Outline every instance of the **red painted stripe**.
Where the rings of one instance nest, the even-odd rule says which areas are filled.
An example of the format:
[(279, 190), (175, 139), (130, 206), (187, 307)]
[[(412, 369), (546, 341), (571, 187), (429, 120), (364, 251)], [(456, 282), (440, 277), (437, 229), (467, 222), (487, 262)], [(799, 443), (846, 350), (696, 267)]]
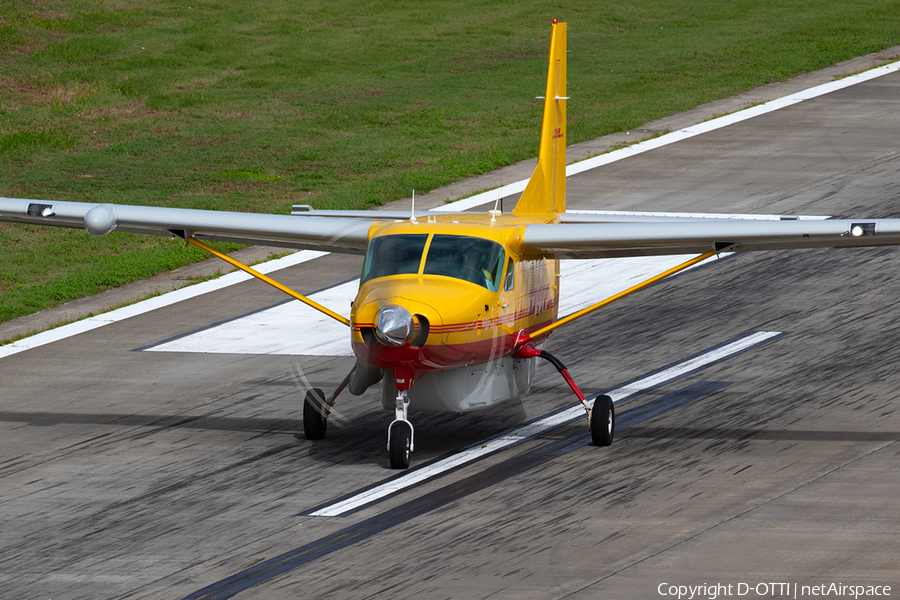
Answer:
[[(478, 364), (508, 355), (513, 352), (518, 333), (507, 333), (498, 331), (496, 335), (484, 340), (475, 340), (457, 344), (428, 344), (418, 349), (407, 346), (399, 348), (390, 348), (377, 343), (370, 347), (360, 342), (354, 342), (352, 346), (355, 354), (362, 361), (386, 369), (405, 368), (419, 372), (431, 370), (442, 370), (460, 367), (469, 364)], [(527, 334), (549, 325), (552, 320), (547, 320), (524, 329)]]

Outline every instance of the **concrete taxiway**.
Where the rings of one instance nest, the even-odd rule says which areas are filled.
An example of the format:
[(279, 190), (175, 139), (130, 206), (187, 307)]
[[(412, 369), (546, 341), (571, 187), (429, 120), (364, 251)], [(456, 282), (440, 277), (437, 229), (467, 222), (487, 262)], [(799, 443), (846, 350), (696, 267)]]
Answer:
[[(388, 469), (385, 440), (388, 421), (376, 394), (341, 397), (325, 440), (314, 444), (299, 436), (303, 387), (333, 388), (353, 365), (349, 357), (157, 352), (139, 350), (283, 302), (278, 291), (247, 281), (0, 359), (0, 596), (14, 598), (598, 598), (653, 598), (683, 585), (749, 585), (745, 598), (790, 596), (758, 584), (815, 585), (899, 586), (900, 527), (895, 499), (900, 491), (898, 304), (900, 248), (740, 254), (659, 284), (555, 333), (549, 343), (584, 390), (618, 390), (762, 331), (772, 336), (643, 387), (619, 406), (620, 433), (610, 449), (589, 446), (582, 423), (564, 423), (335, 516), (311, 516), (316, 511), (398, 476)], [(574, 176), (569, 181), (569, 208), (900, 217), (900, 73), (894, 73)], [(534, 390), (524, 401), (469, 415), (416, 415), (415, 470), (572, 406), (571, 395), (552, 367), (543, 364)], [(336, 285), (359, 274), (360, 258), (332, 254), (278, 272), (277, 278), (305, 294)]]

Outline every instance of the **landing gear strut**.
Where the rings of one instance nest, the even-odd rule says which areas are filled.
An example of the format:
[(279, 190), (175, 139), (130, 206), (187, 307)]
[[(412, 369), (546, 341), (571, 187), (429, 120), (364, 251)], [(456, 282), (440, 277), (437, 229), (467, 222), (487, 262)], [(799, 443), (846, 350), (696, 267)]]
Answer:
[(561, 361), (545, 350), (539, 350), (529, 341), (522, 346), (515, 354), (516, 358), (527, 358), (538, 357), (549, 361), (556, 368), (579, 399), (587, 412), (588, 426), (591, 433), (593, 444), (597, 446), (610, 446), (613, 440), (615, 419), (613, 401), (609, 396), (605, 395), (598, 396), (590, 408), (584, 396), (569, 374), (567, 369)]
[(410, 455), (414, 448), (413, 440), (414, 430), (408, 419), (408, 409), (409, 403), (408, 390), (398, 390), (395, 405), (395, 420), (390, 424), (388, 432), (388, 448), (392, 469), (407, 469), (410, 464)]

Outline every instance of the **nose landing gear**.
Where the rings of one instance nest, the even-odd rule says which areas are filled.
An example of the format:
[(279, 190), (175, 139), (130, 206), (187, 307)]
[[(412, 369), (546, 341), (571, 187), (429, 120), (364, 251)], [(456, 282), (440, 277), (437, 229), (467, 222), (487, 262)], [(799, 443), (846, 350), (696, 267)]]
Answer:
[[(408, 388), (398, 390), (395, 405), (395, 418), (388, 428), (388, 449), (392, 469), (407, 469), (410, 465), (410, 456), (414, 448), (414, 428), (408, 417), (409, 400)], [(303, 421), (305, 437), (310, 440), (322, 440), (325, 436), (328, 418), (337, 397), (351, 380), (355, 370), (353, 369), (330, 397), (326, 398), (322, 389), (312, 388), (306, 392), (303, 408)], [(412, 384), (413, 376), (404, 373), (404, 377), (395, 380), (398, 387)]]
[(388, 431), (388, 443), (387, 447), (390, 455), (391, 469), (407, 469), (410, 464), (410, 455), (414, 448), (414, 429), (408, 418), (408, 409), (409, 403), (408, 390), (398, 390), (395, 405), (395, 419), (390, 425)]

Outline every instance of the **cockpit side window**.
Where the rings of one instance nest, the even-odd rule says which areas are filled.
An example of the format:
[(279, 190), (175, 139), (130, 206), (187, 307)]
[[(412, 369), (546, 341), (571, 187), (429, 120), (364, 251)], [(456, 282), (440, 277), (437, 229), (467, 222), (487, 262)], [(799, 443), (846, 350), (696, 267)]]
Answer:
[(380, 277), (403, 274), (418, 274), (422, 256), (427, 240), (427, 234), (397, 234), (377, 237), (372, 240), (368, 247), (361, 280), (363, 282)]
[(466, 236), (444, 235), (435, 234), (432, 240), (425, 262), (423, 274), (440, 275), (462, 279), (484, 287), (494, 292), (498, 291), (505, 257), (504, 249), (500, 244), (486, 239)]
[(504, 285), (504, 291), (509, 291), (514, 289), (514, 262), (512, 258), (509, 258), (507, 264), (506, 271), (506, 275)]

